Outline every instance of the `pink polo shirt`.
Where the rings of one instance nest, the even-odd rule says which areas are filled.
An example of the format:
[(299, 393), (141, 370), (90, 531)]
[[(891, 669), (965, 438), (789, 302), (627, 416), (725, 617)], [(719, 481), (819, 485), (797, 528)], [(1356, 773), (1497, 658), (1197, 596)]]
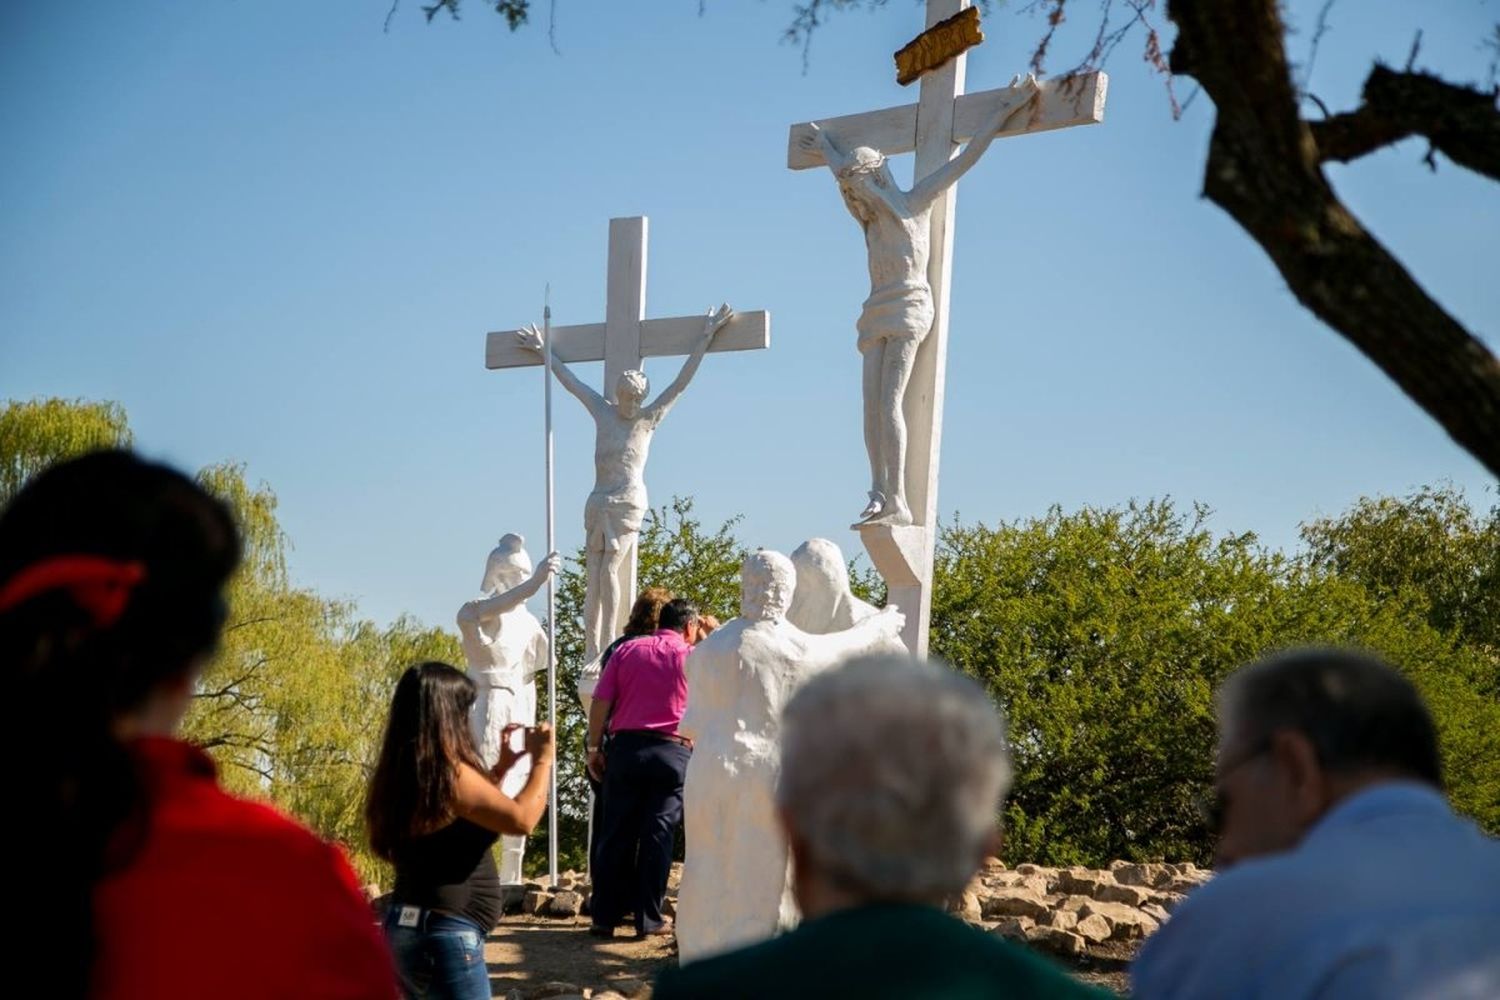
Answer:
[(608, 660), (596, 686), (593, 697), (610, 703), (609, 733), (641, 729), (675, 735), (687, 704), (687, 686), (683, 663), (692, 649), (680, 632), (662, 628), (651, 635), (638, 638), (619, 646)]

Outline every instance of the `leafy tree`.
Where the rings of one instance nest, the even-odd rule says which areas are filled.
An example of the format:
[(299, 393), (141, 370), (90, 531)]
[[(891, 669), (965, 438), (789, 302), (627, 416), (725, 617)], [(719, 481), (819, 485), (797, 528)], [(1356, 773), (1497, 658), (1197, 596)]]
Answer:
[(0, 506), (6, 504), (32, 475), (61, 459), (108, 447), (128, 446), (132, 439), (124, 410), (116, 403), (51, 398), (26, 401), (7, 400), (0, 414)]
[[(1356, 644), (1382, 654), (1413, 679), (1437, 720), (1450, 799), (1492, 833), (1500, 833), (1500, 660), (1495, 610), (1500, 603), (1500, 513), (1478, 514), (1461, 494), (1446, 487), (1360, 501), (1342, 515), (1305, 524), (1302, 551), (1288, 555), (1263, 548), (1253, 534), (1213, 534), (1203, 507), (1180, 510), (1168, 500), (1062, 512), (996, 525), (955, 523), (942, 530), (935, 583), (932, 649), (983, 684), (1008, 714), (1016, 775), (1006, 814), (1008, 855), (1014, 860), (1101, 864), (1115, 857), (1207, 860), (1211, 848), (1194, 803), (1210, 786), (1214, 735), (1213, 690), (1233, 668), (1275, 649), (1307, 642)], [(380, 879), (385, 869), (365, 852), (361, 804), (395, 679), (407, 666), (427, 658), (462, 663), (455, 636), (402, 619), (383, 629), (360, 619), (352, 606), (291, 585), (273, 491), (247, 483), (243, 467), (217, 464), (200, 472), (200, 482), (232, 505), (246, 541), (246, 561), (230, 588), (231, 615), (219, 653), (202, 678), (185, 730), (219, 760), (227, 787), (273, 800), (347, 847), (365, 877)], [(640, 537), (640, 585), (663, 585), (726, 620), (737, 613), (742, 546), (731, 520), (710, 531), (693, 514), (692, 501), (679, 498), (648, 515)], [(49, 462), (98, 446), (130, 441), (124, 414), (116, 405), (49, 400), (9, 404), (0, 414), (0, 462), (9, 495)], [(558, 605), (561, 864), (584, 867), (587, 790), (582, 771), (583, 719), (575, 694), (582, 657), (582, 554), (562, 574)], [(877, 575), (850, 565), (855, 588), (878, 602), (884, 591)], [(545, 866), (545, 825), (527, 852), (532, 872)]]
[[(944, 529), (938, 555), (931, 642), (934, 652), (984, 683), (1008, 714), (1017, 774), (1006, 810), (1007, 854), (1016, 860), (1101, 864), (1115, 857), (1208, 859), (1212, 847), (1195, 805), (1210, 789), (1214, 741), (1213, 691), (1231, 669), (1277, 649), (1304, 643), (1354, 644), (1380, 653), (1408, 675), (1426, 698), (1438, 725), (1452, 801), (1491, 830), (1500, 830), (1500, 708), (1494, 696), (1495, 660), (1492, 650), (1431, 624), (1425, 597), (1395, 598), (1351, 572), (1346, 575), (1325, 546), (1291, 557), (1262, 548), (1252, 534), (1215, 536), (1206, 529), (1206, 509), (1181, 512), (1166, 501), (1102, 510), (1091, 508), (989, 527), (958, 525)], [(1387, 520), (1364, 518), (1356, 506), (1338, 534), (1343, 552), (1377, 552)], [(1473, 513), (1450, 495), (1452, 518), (1431, 545), (1458, 548)], [(1418, 519), (1429, 497), (1376, 502), (1376, 508)], [(1470, 619), (1489, 597), (1470, 588), (1452, 614)], [(1328, 536), (1329, 523), (1314, 523), (1308, 538)]]

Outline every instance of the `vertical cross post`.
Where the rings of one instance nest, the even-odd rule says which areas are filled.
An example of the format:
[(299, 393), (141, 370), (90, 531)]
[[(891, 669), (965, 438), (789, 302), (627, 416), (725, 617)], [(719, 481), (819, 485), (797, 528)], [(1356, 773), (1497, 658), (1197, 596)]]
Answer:
[[(603, 394), (612, 401), (616, 401), (616, 388), (619, 377), (624, 371), (642, 368), (641, 324), (644, 319), (647, 270), (647, 218), (643, 216), (610, 219), (609, 236), (605, 333), (605, 364)], [(635, 594), (633, 585), (623, 593)]]
[[(919, 349), (903, 406), (909, 435), (906, 493), (915, 521), (926, 530), (910, 541), (921, 547), (921, 579), (891, 586), (891, 599), (908, 615), (904, 639), (913, 654), (926, 655), (932, 600), (931, 571), (935, 551), (938, 485), (949, 319), (951, 268), (957, 185), (953, 185), (940, 196), (931, 213), (929, 280), (933, 296), (935, 322)], [(954, 123), (956, 101), (965, 86), (966, 54), (961, 54), (921, 78), (918, 106), (914, 178), (925, 177), (951, 159), (956, 149)], [(929, 28), (969, 7), (969, 0), (927, 0), (925, 26)]]

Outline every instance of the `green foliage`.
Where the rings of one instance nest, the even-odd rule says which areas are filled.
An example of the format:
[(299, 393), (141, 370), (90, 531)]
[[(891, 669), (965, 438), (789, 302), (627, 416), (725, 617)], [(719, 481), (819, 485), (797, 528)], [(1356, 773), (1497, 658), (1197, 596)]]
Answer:
[[(638, 552), (638, 588), (661, 586), (698, 604), (701, 611), (725, 621), (739, 613), (739, 570), (747, 552), (732, 533), (737, 517), (709, 532), (694, 515), (692, 499), (676, 497), (668, 505), (648, 511), (640, 534)], [(589, 789), (584, 770), (584, 751), (587, 723), (577, 696), (577, 681), (584, 662), (583, 607), (586, 583), (582, 549), (564, 564), (557, 591), (558, 721), (558, 776), (561, 813), (558, 841), (560, 869), (584, 870), (586, 863)], [(524, 862), (529, 873), (545, 871), (548, 815), (531, 836)], [(547, 718), (547, 695), (539, 683), (539, 718)]]
[(455, 637), (402, 618), (384, 630), (358, 618), (353, 607), (289, 585), (285, 568), (285, 537), (276, 519), (276, 498), (267, 485), (249, 487), (240, 467), (223, 465), (203, 470), (199, 481), (231, 504), (245, 538), (247, 560), (229, 589), (230, 618), (221, 649), (201, 679), (183, 734), (209, 749), (220, 764), (226, 788), (271, 800), (330, 838), (343, 843), (363, 876), (378, 879), (385, 867), (367, 852), (362, 812), (364, 793), (396, 679), (407, 666), (428, 658), (463, 663)]
[[(1213, 691), (1228, 671), (1271, 650), (1308, 642), (1357, 644), (1385, 656), (1417, 684), (1438, 724), (1450, 796), (1456, 807), (1500, 834), (1500, 507), (1482, 515), (1452, 488), (1427, 488), (1402, 498), (1364, 499), (1342, 515), (1305, 524), (1302, 551), (1290, 556), (1263, 548), (1252, 534), (1215, 535), (1201, 506), (1185, 511), (1165, 501), (1047, 515), (994, 526), (958, 523), (943, 529), (938, 550), (931, 641), (933, 652), (980, 681), (1008, 714), (1015, 765), (1015, 784), (1006, 808), (1007, 854), (1013, 860), (1100, 865), (1116, 857), (1207, 860), (1211, 848), (1194, 804), (1209, 788), (1214, 736)], [(202, 678), (185, 734), (211, 749), (230, 789), (270, 799), (348, 847), (362, 875), (379, 880), (384, 868), (365, 852), (361, 804), (395, 680), (406, 667), (427, 658), (462, 663), (455, 635), (402, 619), (384, 630), (359, 619), (353, 606), (291, 586), (273, 491), (247, 483), (243, 467), (219, 464), (200, 471), (200, 482), (231, 504), (246, 538), (246, 562), (230, 588), (231, 617), (220, 652)], [(737, 612), (743, 547), (730, 520), (711, 532), (693, 515), (692, 501), (679, 498), (648, 514), (640, 538), (640, 586), (665, 586), (726, 621)], [(29, 477), (59, 458), (131, 441), (125, 415), (117, 405), (47, 400), (9, 403), (0, 414), (0, 488), (8, 499)], [(583, 868), (588, 790), (583, 773), (584, 718), (574, 692), (582, 661), (582, 553), (566, 565), (558, 590), (560, 845), (563, 868)], [(878, 603), (885, 594), (879, 576), (850, 563), (855, 592)], [(547, 818), (529, 846), (528, 869), (544, 868)]]
[[(1205, 526), (1206, 509), (1183, 513), (1167, 501), (1064, 513), (994, 527), (957, 525), (944, 530), (938, 554), (931, 643), (933, 651), (983, 683), (1009, 715), (1016, 781), (1006, 808), (1007, 855), (1017, 860), (1097, 864), (1116, 858), (1208, 858), (1212, 849), (1195, 802), (1209, 790), (1214, 736), (1212, 692), (1229, 670), (1276, 649), (1309, 642), (1361, 645), (1383, 655), (1409, 676), (1427, 699), (1439, 728), (1452, 800), (1492, 831), (1500, 830), (1500, 709), (1495, 702), (1495, 648), (1466, 638), (1451, 622), (1473, 621), (1496, 598), (1492, 548), (1469, 540), (1484, 533), (1460, 496), (1446, 494), (1437, 506), (1450, 516), (1433, 519), (1434, 493), (1425, 491), (1407, 499), (1365, 502), (1337, 521), (1308, 525), (1308, 552), (1293, 559), (1262, 548), (1252, 534), (1215, 537)], [(1402, 547), (1388, 544), (1392, 523), (1426, 524), (1429, 534)], [(1443, 573), (1420, 554), (1445, 552)]]
[(5, 505), (33, 475), (59, 460), (103, 448), (128, 446), (132, 440), (124, 409), (118, 403), (49, 398), (26, 401), (8, 400), (0, 414), (0, 506)]

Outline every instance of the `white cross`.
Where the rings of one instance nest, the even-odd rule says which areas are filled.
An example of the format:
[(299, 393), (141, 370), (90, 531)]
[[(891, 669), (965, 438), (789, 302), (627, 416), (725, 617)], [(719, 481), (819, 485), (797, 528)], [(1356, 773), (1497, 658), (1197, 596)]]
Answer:
[[(704, 314), (650, 320), (644, 319), (647, 252), (647, 218), (627, 217), (610, 220), (606, 312), (605, 323), (552, 327), (550, 340), (553, 356), (563, 362), (605, 361), (603, 397), (614, 400), (621, 373), (641, 368), (643, 358), (692, 354), (704, 337)], [(597, 589), (591, 585), (585, 609), (586, 634), (585, 655), (591, 658), (622, 631), (635, 598), (638, 551), (633, 537), (621, 549), (620, 566), (613, 574), (613, 592), (621, 596), (618, 606), (601, 608)], [(765, 311), (737, 312), (712, 340), (710, 352), (751, 350), (769, 347), (770, 317)], [(543, 353), (523, 347), (515, 330), (488, 333), (486, 344), (486, 367), (492, 369), (542, 365)], [(549, 456), (548, 508), (551, 512), (550, 460)], [(550, 421), (547, 446), (550, 454)]]
[[(903, 642), (918, 656), (926, 653), (931, 608), (933, 559), (936, 536), (937, 490), (948, 328), (952, 241), (956, 188), (949, 188), (932, 208), (928, 278), (933, 294), (935, 320), (919, 349), (903, 405), (908, 433), (906, 495), (915, 523), (909, 526), (865, 525), (859, 529), (868, 553), (890, 589), (889, 600), (907, 614)], [(817, 121), (845, 149), (868, 145), (888, 155), (916, 150), (914, 177), (925, 178), (953, 157), (955, 150), (1002, 107), (1024, 99), (1019, 89), (1004, 88), (963, 95), (966, 55), (961, 54), (921, 77), (919, 101), (915, 104)], [(1018, 116), (998, 135), (1003, 137), (1102, 122), (1108, 80), (1104, 73), (1090, 73), (1072, 79), (1040, 82), (1037, 106), (1029, 116)], [(791, 126), (788, 166), (795, 171), (825, 164), (817, 146), (799, 141), (812, 128), (809, 122)], [(926, 0), (926, 23), (929, 28), (969, 7), (969, 0)]]
[[(688, 354), (701, 336), (704, 322), (703, 314), (645, 320), (648, 221), (645, 216), (610, 219), (605, 323), (552, 327), (552, 350), (562, 362), (605, 361), (604, 394), (612, 399), (619, 375), (627, 370), (640, 369), (644, 358)], [(766, 311), (739, 312), (716, 337), (709, 352), (753, 350), (769, 347), (770, 316)], [(543, 362), (540, 353), (520, 347), (514, 330), (488, 333), (486, 341), (486, 367), (490, 369), (537, 366)]]

